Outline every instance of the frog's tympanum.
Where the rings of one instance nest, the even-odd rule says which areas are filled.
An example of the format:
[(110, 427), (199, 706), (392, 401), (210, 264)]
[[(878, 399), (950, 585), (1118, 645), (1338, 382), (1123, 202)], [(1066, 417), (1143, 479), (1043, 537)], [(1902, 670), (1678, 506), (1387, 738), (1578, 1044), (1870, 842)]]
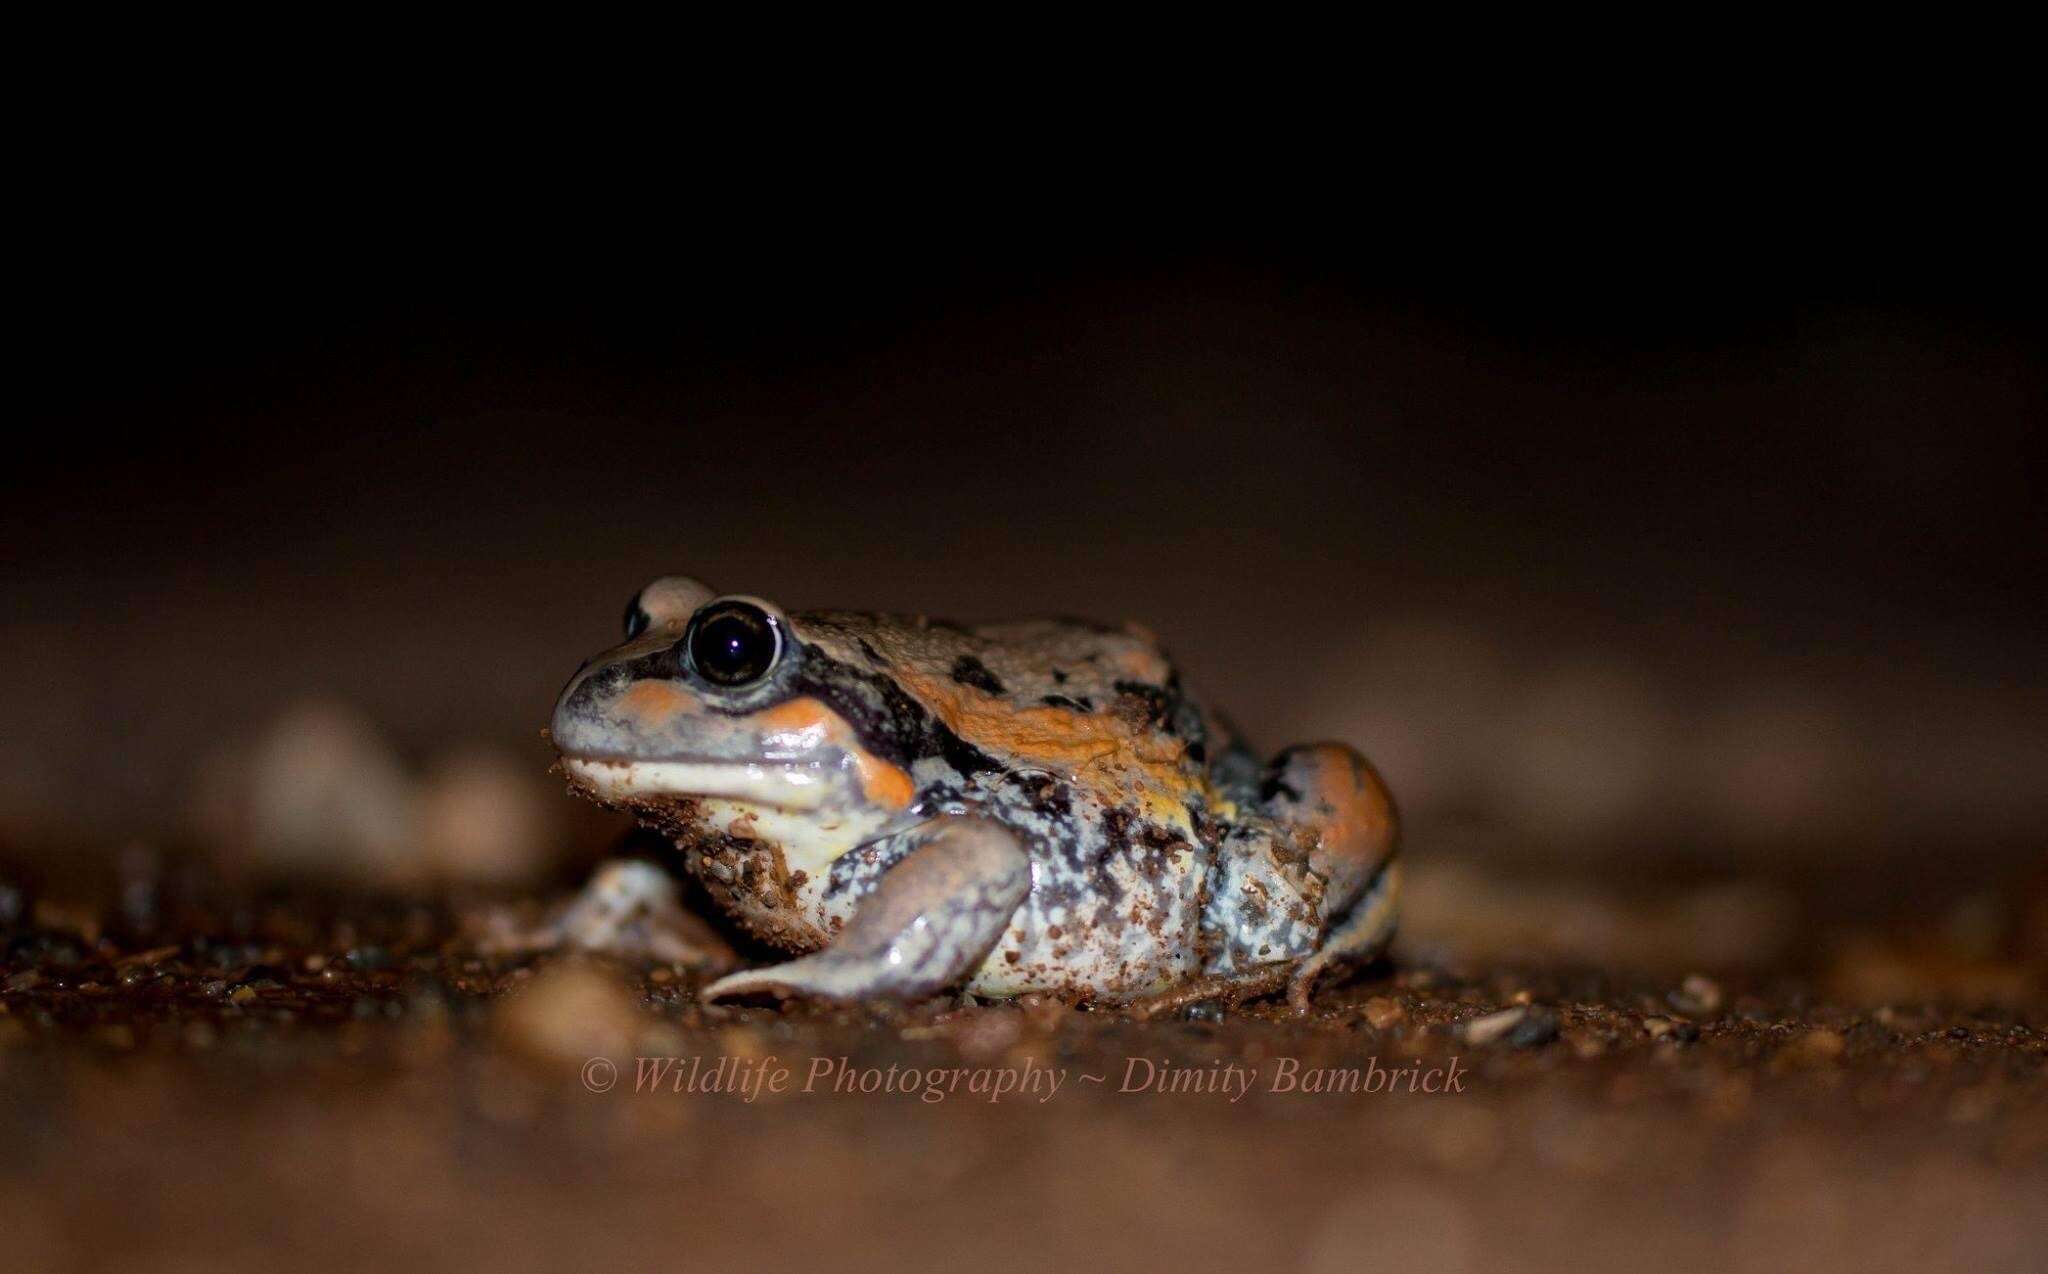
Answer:
[[(586, 662), (561, 694), (550, 731), (572, 785), (673, 838), (684, 866), (739, 925), (795, 959), (722, 978), (704, 990), (707, 1000), (763, 991), (843, 1000), (925, 996), (951, 987), (990, 997), (1040, 991), (1076, 1000), (1180, 1002), (1290, 990), (1299, 1007), (1323, 969), (1376, 956), (1393, 933), (1399, 878), (1394, 810), (1379, 777), (1354, 750), (1331, 742), (1289, 748), (1261, 766), (1223, 720), (1189, 693), (1153, 638), (1139, 628), (1047, 620), (968, 627), (931, 619), (846, 612), (787, 613), (756, 597), (719, 594), (691, 578), (663, 577), (628, 605), (624, 643)], [(640, 892), (672, 887), (658, 871), (610, 877), (611, 902), (569, 914), (609, 916), (596, 938), (616, 933), (621, 879)]]

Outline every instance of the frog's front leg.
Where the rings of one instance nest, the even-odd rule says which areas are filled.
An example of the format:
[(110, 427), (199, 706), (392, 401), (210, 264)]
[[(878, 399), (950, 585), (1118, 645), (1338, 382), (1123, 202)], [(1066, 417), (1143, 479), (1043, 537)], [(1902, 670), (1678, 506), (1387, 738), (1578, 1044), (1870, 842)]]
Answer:
[(703, 990), (705, 1001), (760, 991), (842, 1000), (876, 997), (914, 998), (929, 995), (962, 979), (985, 959), (1030, 889), (1030, 860), (1012, 833), (992, 820), (969, 816), (949, 816), (932, 819), (907, 833), (915, 846), (884, 874), (834, 941), (822, 951), (784, 964), (729, 975)]
[(1270, 764), (1260, 791), (1259, 817), (1236, 828), (1219, 849), (1216, 880), (1203, 920), (1211, 946), (1208, 973), (1219, 977), (1268, 981), (1275, 965), (1291, 966), (1290, 1000), (1303, 1011), (1316, 977), (1336, 963), (1371, 960), (1392, 939), (1398, 894), (1397, 821), (1387, 789), (1367, 762), (1348, 746), (1326, 743), (1288, 749)]

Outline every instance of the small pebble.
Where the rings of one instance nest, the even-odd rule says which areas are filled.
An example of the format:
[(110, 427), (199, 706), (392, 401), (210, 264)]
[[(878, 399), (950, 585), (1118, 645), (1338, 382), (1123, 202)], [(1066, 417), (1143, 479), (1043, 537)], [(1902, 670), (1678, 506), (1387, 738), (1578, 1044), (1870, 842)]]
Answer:
[(1672, 1006), (1689, 1015), (1702, 1016), (1716, 1013), (1725, 1001), (1721, 987), (1716, 982), (1702, 975), (1694, 974), (1685, 978), (1678, 989), (1667, 996)]
[(1845, 1048), (1845, 1040), (1839, 1032), (1825, 1028), (1818, 1028), (1807, 1031), (1786, 1047), (1785, 1056), (1794, 1062), (1811, 1065), (1823, 1065), (1834, 1061), (1841, 1056)]
[(1685, 1018), (1642, 1018), (1642, 1030), (1647, 1030), (1654, 1041), (1676, 1041), (1682, 1045), (1689, 1045), (1700, 1038), (1700, 1028)]
[(1578, 1031), (1568, 1037), (1568, 1042), (1575, 1056), (1582, 1060), (1590, 1060), (1599, 1056), (1605, 1051), (1606, 1045), (1597, 1035), (1587, 1031)]
[(1375, 1029), (1384, 1031), (1406, 1020), (1407, 1014), (1405, 1007), (1399, 1002), (1389, 997), (1377, 996), (1369, 999), (1363, 1007), (1363, 1013), (1368, 1023)]
[(1507, 1043), (1514, 1048), (1531, 1048), (1550, 1043), (1559, 1037), (1559, 1021), (1554, 1013), (1539, 1007), (1531, 1007), (1520, 1022), (1507, 1035)]
[(1672, 1039), (1681, 1043), (1690, 1043), (1698, 1040), (1700, 1032), (1697, 1025), (1687, 1020), (1664, 1017), (1651, 1017), (1644, 1020), (1643, 1026), (1653, 1039)]
[(1526, 1008), (1517, 1007), (1477, 1018), (1465, 1023), (1462, 1029), (1463, 1038), (1469, 1043), (1483, 1046), (1495, 1042), (1519, 1025), (1526, 1013)]

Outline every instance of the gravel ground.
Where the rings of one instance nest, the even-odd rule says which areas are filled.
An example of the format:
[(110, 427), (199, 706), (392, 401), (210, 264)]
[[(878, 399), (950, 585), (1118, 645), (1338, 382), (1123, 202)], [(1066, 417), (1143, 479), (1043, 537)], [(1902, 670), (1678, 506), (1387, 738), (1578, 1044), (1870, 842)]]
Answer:
[[(1146, 1021), (1054, 1003), (934, 1002), (881, 1010), (697, 1006), (690, 974), (669, 968), (479, 956), (450, 904), (240, 887), (191, 874), (46, 893), (0, 885), (0, 1225), (15, 1269), (513, 1270), (681, 1265), (1019, 1268), (1685, 1270), (2048, 1268), (2048, 1021), (2037, 964), (1930, 949), (1878, 928), (1830, 947), (1879, 979), (1859, 982), (1838, 959), (1784, 958), (1776, 967), (1626, 974), (1496, 945), (1477, 960), (1412, 939), (1389, 963), (1322, 993), (1306, 1019), (1267, 1002)], [(1880, 1003), (1855, 991), (1904, 985), (1927, 999)]]

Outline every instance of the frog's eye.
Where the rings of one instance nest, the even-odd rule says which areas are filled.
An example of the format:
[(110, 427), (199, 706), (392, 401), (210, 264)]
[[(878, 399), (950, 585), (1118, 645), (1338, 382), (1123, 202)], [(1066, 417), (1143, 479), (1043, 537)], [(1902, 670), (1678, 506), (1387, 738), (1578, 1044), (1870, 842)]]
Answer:
[(628, 641), (634, 640), (649, 628), (652, 622), (651, 617), (641, 603), (641, 594), (636, 594), (627, 604), (624, 614), (624, 638)]
[(766, 611), (748, 602), (727, 599), (706, 606), (694, 614), (684, 641), (690, 663), (704, 680), (722, 687), (740, 687), (762, 679), (773, 667), (781, 651), (782, 640), (778, 624)]

